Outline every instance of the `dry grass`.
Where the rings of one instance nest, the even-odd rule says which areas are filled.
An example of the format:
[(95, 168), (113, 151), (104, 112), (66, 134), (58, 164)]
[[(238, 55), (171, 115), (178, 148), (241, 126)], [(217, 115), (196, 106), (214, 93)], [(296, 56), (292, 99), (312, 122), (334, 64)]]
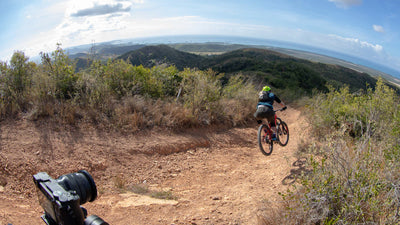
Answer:
[[(16, 57), (20, 60), (19, 66), (10, 66), (4, 63), (0, 64), (3, 75), (0, 80), (0, 92), (2, 96), (0, 100), (0, 115), (3, 119), (8, 117), (23, 115), (30, 120), (38, 120), (44, 118), (51, 118), (55, 121), (70, 125), (75, 125), (82, 122), (89, 122), (115, 128), (124, 131), (136, 132), (145, 129), (157, 128), (178, 129), (212, 125), (224, 123), (233, 126), (245, 124), (252, 116), (256, 98), (256, 92), (253, 85), (244, 81), (241, 76), (234, 76), (230, 78), (228, 84), (223, 86), (221, 82), (222, 74), (217, 74), (211, 70), (203, 71), (195, 69), (187, 69), (179, 72), (175, 67), (157, 66), (152, 68), (136, 67), (122, 60), (110, 61), (106, 64), (96, 61), (86, 70), (76, 73), (73, 63), (58, 44), (57, 50), (50, 54), (42, 54), (42, 64), (37, 65), (29, 62), (23, 53), (16, 53)], [(15, 80), (24, 80), (16, 85)], [(16, 74), (21, 79), (15, 79)]]
[[(396, 224), (400, 222), (399, 210), (400, 202), (399, 187), (398, 173), (400, 166), (398, 159), (400, 158), (398, 135), (400, 133), (398, 115), (400, 109), (394, 93), (378, 82), (376, 90), (370, 90), (364, 95), (353, 95), (345, 89), (340, 92), (334, 92), (315, 98), (311, 108), (311, 122), (314, 126), (314, 133), (318, 142), (309, 143), (305, 142), (299, 146), (299, 155), (307, 156), (307, 167), (311, 168), (312, 173), (303, 174), (296, 184), (295, 189), (282, 195), (287, 202), (288, 206), (287, 217), (291, 224)], [(352, 132), (347, 132), (347, 124), (353, 124), (352, 120), (362, 125), (361, 129), (351, 136)]]
[(150, 190), (149, 186), (145, 184), (138, 184), (134, 185), (129, 185), (127, 188), (127, 190), (132, 192), (136, 194), (142, 195), (146, 195), (152, 197), (152, 198), (170, 200), (175, 200), (179, 199), (175, 196), (174, 195), (171, 190), (160, 190), (162, 191), (156, 190)]
[(113, 177), (114, 186), (119, 189), (122, 190), (126, 188), (126, 184), (127, 182), (122, 173), (119, 174)]
[(129, 185), (127, 189), (132, 192), (136, 194), (144, 195), (149, 193), (150, 191), (148, 185), (144, 184), (139, 184), (135, 185)]

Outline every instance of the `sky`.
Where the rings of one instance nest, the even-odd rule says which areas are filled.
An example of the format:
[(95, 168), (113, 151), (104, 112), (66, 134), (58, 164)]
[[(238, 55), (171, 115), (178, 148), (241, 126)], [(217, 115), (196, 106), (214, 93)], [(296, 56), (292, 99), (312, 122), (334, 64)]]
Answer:
[(246, 37), (290, 42), (334, 51), (372, 61), (396, 70), (400, 72), (400, 0), (231, 0), (9, 0), (0, 0), (0, 61), (7, 62), (15, 51), (23, 51), (27, 57), (35, 57), (41, 52), (50, 52), (55, 50), (58, 42), (64, 48), (85, 44), (98, 43), (115, 40), (175, 35), (217, 35)]

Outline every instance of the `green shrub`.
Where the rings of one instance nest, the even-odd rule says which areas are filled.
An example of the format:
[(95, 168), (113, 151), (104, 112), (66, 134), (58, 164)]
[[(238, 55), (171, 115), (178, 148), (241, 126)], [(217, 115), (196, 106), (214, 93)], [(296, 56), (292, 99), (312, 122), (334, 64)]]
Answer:
[(65, 53), (65, 51), (61, 49), (61, 45), (59, 43), (56, 50), (51, 53), (51, 57), (46, 53), (41, 53), (42, 61), (42, 69), (44, 73), (48, 75), (50, 79), (54, 80), (55, 86), (54, 93), (51, 93), (58, 99), (70, 99), (74, 97), (76, 91), (75, 87), (78, 77), (75, 73), (75, 65), (69, 58)]
[(348, 88), (319, 95), (310, 104), (310, 121), (315, 130), (314, 135), (319, 137), (320, 147), (317, 151), (309, 151), (310, 156), (308, 162), (310, 173), (303, 174), (300, 178), (300, 183), (294, 191), (283, 194), (286, 200), (290, 199), (288, 215), (293, 221), (301, 221), (306, 224), (394, 224), (399, 222), (400, 197), (399, 192), (400, 183), (399, 178), (400, 165), (399, 158), (399, 106), (398, 97), (395, 92), (383, 84), (382, 80), (378, 80), (375, 90), (369, 89), (364, 93), (350, 93)]
[(136, 131), (155, 127), (176, 128), (211, 125), (221, 123), (232, 125), (246, 124), (252, 116), (256, 102), (256, 91), (252, 83), (245, 81), (242, 76), (233, 76), (222, 85), (223, 74), (217, 74), (211, 70), (202, 71), (195, 69), (187, 69), (180, 71), (174, 66), (158, 65), (151, 68), (146, 68), (142, 66), (134, 66), (126, 61), (120, 60), (110, 60), (104, 63), (98, 60), (90, 60), (89, 67), (76, 73), (75, 65), (58, 43), (56, 51), (49, 53), (41, 53), (42, 61), (39, 65), (29, 62), (22, 52), (16, 52), (9, 65), (2, 62), (0, 66), (0, 112), (3, 118), (23, 112), (32, 120), (43, 118), (52, 118), (56, 121), (71, 124), (75, 124), (82, 120), (126, 130)]
[(219, 103), (223, 106), (223, 115), (227, 121), (231, 122), (234, 126), (246, 124), (247, 120), (254, 120), (253, 115), (255, 111), (258, 99), (257, 91), (254, 86), (251, 82), (246, 82), (241, 75), (237, 75), (230, 78), (227, 84), (223, 87), (222, 92), (222, 98)]
[(184, 106), (190, 110), (192, 114), (192, 116), (202, 123), (207, 125), (217, 121), (219, 112), (221, 111), (221, 106), (217, 103), (221, 98), (221, 93), (222, 85), (219, 79), (223, 76), (222, 75), (218, 76), (212, 70), (204, 71), (190, 69), (186, 69), (180, 74), (183, 78), (181, 83), (182, 93), (182, 99)]
[(2, 116), (13, 115), (19, 112), (26, 112), (30, 107), (30, 97), (29, 93), (31, 89), (32, 85), (32, 78), (34, 73), (36, 69), (36, 64), (32, 62), (28, 62), (29, 58), (22, 52), (17, 51), (12, 55), (9, 66), (5, 63), (1, 62), (0, 67), (0, 107), (1, 107), (0, 111)]

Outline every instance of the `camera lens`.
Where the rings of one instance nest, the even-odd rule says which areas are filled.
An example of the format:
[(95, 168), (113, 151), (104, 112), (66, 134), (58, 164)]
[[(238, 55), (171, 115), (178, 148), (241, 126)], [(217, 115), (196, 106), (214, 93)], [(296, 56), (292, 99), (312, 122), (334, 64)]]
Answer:
[(87, 217), (87, 219), (85, 219), (84, 224), (85, 225), (109, 225), (108, 223), (103, 220), (99, 217), (95, 215), (90, 215), (92, 216)]
[(60, 176), (57, 180), (58, 183), (65, 188), (66, 191), (74, 191), (79, 195), (80, 199), (80, 206), (88, 201), (91, 202), (95, 200), (97, 196), (97, 189), (94, 181), (91, 175), (85, 170), (81, 170), (76, 173), (72, 173)]

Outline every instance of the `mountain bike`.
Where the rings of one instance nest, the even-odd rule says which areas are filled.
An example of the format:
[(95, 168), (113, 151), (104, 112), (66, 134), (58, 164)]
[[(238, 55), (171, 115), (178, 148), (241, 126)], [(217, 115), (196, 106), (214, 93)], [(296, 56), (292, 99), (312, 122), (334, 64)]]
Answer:
[[(275, 114), (274, 121), (275, 119), (276, 129), (276, 140), (272, 140), (272, 136), (273, 132), (269, 123), (265, 123), (265, 118), (263, 121), (258, 130), (258, 142), (260, 149), (263, 154), (268, 156), (272, 153), (273, 149), (274, 142), (279, 144), (281, 146), (286, 146), (289, 140), (289, 129), (286, 123), (282, 120)], [(274, 112), (281, 111), (283, 111), (283, 109), (278, 109), (280, 110), (274, 110)]]

